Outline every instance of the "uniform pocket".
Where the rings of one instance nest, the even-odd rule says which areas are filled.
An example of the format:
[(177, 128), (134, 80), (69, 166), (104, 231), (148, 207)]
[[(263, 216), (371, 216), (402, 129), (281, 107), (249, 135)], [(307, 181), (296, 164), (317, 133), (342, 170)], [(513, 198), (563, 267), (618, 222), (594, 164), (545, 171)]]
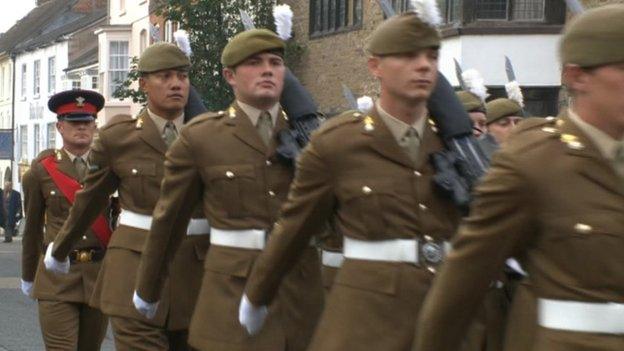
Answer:
[(115, 171), (122, 181), (122, 185), (126, 189), (126, 193), (132, 194), (132, 199), (135, 206), (140, 208), (149, 207), (151, 203), (147, 196), (148, 184), (157, 176), (157, 168), (154, 162), (135, 162), (131, 163), (123, 163), (115, 166)]
[(396, 263), (376, 262), (371, 262), (358, 260), (356, 261), (347, 259), (339, 270), (334, 282), (337, 284), (368, 291), (392, 296), (396, 295), (398, 289), (399, 273), (400, 268)]
[(207, 253), (205, 264), (205, 270), (240, 278), (247, 278), (253, 265), (254, 261), (258, 254), (257, 252), (247, 251), (239, 249), (235, 249), (212, 246)]
[(340, 185), (338, 190), (340, 199), (346, 210), (361, 222), (363, 231), (371, 235), (371, 237), (376, 237), (387, 232), (388, 226), (385, 213), (391, 211), (396, 202), (396, 198), (394, 190), (391, 183), (386, 180), (382, 181), (366, 180), (351, 180)]
[(69, 207), (69, 202), (61, 192), (57, 189), (52, 189), (48, 191), (46, 199), (46, 207), (50, 214), (55, 217), (65, 217), (65, 207)]
[(245, 217), (249, 212), (244, 200), (254, 194), (255, 170), (253, 166), (247, 164), (245, 165), (229, 165), (205, 167), (202, 175), (209, 189), (208, 193), (213, 195), (214, 206), (218, 209), (227, 213), (228, 217), (233, 218), (238, 218)]

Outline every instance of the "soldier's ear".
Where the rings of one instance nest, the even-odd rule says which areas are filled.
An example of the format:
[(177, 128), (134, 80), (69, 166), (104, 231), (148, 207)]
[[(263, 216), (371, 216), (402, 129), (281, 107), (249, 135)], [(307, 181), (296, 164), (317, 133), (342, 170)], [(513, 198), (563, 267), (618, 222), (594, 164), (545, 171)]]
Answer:
[(143, 75), (139, 77), (139, 88), (142, 92), (147, 93), (146, 86), (147, 85), (146, 76), (143, 76)]
[(229, 85), (233, 87), (236, 85), (235, 76), (235, 69), (227, 67), (223, 68), (223, 76), (226, 81)]
[(380, 65), (381, 61), (379, 57), (375, 56), (370, 56), (367, 61), (367, 65), (370, 73), (372, 75), (376, 78), (380, 78), (380, 73), (381, 75), (380, 69)]
[(562, 75), (562, 81), (569, 91), (574, 95), (587, 91), (587, 87), (588, 81), (590, 77), (590, 72), (575, 64), (567, 64), (563, 66)]

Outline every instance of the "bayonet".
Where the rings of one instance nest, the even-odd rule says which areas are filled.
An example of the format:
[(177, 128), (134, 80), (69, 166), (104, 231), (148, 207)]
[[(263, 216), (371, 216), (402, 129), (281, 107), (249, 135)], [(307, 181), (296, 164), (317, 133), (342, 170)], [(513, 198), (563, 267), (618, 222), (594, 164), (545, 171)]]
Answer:
[(344, 84), (342, 84), (343, 92), (344, 97), (345, 97), (348, 102), (350, 108), (354, 110), (358, 110), (358, 106), (357, 101), (352, 91)]
[(505, 58), (505, 69), (508, 81), (510, 82), (514, 81), (518, 81), (517, 80), (511, 61), (506, 55)]
[(378, 0), (379, 3), (381, 8), (384, 13), (384, 15), (388, 18), (392, 17), (396, 15), (396, 12), (394, 8), (391, 3), (387, 0)]
[(577, 15), (585, 11), (585, 9), (581, 2), (578, 0), (565, 0), (565, 2), (571, 13), (575, 15)]
[(246, 11), (242, 9), (240, 9), (239, 12), (240, 12), (241, 20), (245, 29), (246, 30), (250, 30), (255, 28), (255, 25), (252, 19)]
[(468, 91), (468, 87), (467, 87), (465, 82), (463, 78), (463, 70), (461, 66), (458, 61), (454, 58), (455, 68), (457, 78), (460, 86), (462, 90), (467, 91)]

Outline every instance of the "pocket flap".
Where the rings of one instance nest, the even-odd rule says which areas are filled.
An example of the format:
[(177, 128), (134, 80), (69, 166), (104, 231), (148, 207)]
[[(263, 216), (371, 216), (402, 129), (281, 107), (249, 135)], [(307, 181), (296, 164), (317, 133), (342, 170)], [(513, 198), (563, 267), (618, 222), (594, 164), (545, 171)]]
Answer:
[(211, 246), (206, 257), (205, 269), (213, 272), (220, 273), (242, 278), (248, 277), (254, 262), (255, 258), (258, 254), (257, 252), (249, 251), (249, 252), (239, 249), (233, 249), (215, 246)]
[(120, 177), (135, 176), (156, 176), (156, 166), (153, 162), (151, 163), (143, 162), (145, 163), (128, 163), (120, 164), (116, 166), (116, 171)]
[(346, 260), (336, 276), (335, 284), (345, 285), (354, 288), (390, 295), (396, 295), (400, 268), (394, 263)]
[(255, 176), (254, 165), (244, 164), (246, 165), (223, 165), (217, 166), (205, 167), (205, 173), (208, 179), (208, 180), (221, 179), (233, 179), (242, 177), (249, 178), (254, 178)]

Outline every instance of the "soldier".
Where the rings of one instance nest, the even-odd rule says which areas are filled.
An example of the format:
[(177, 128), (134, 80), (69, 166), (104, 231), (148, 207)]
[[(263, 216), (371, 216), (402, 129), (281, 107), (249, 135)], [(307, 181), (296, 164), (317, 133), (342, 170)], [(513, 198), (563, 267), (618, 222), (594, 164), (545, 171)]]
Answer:
[(522, 119), (522, 105), (517, 101), (507, 98), (499, 98), (486, 103), (487, 117), (487, 129), (488, 133), (496, 143), (496, 149), (502, 144), (506, 142), (512, 130)]
[(55, 239), (68, 215), (76, 193), (81, 188), (88, 164), (87, 159), (96, 128), (95, 120), (104, 103), (104, 98), (96, 92), (81, 90), (60, 92), (49, 99), (48, 108), (58, 116), (57, 128), (62, 138), (63, 148), (58, 150), (51, 149), (41, 152), (33, 162), (30, 170), (25, 173), (22, 180), (25, 196), (26, 222), (22, 250), (22, 290), (26, 295), (38, 300), (39, 318), (46, 350), (98, 350), (105, 335), (108, 321), (101, 311), (88, 305), (111, 232), (107, 222), (102, 213), (107, 203), (105, 199), (103, 208), (93, 215), (98, 218), (90, 228), (86, 227), (80, 232), (79, 239), (69, 249), (68, 275), (59, 276), (45, 270), (42, 255)]
[(152, 318), (146, 318), (135, 310), (133, 298), (137, 270), (152, 220), (151, 216), (156, 204), (164, 171), (165, 152), (189, 117), (183, 113), (189, 93), (188, 69), (191, 63), (181, 50), (169, 43), (158, 43), (146, 49), (140, 58), (138, 68), (141, 73), (140, 88), (147, 94), (147, 106), (138, 116), (118, 115), (102, 128), (90, 154), (90, 167), (84, 190), (80, 192), (63, 228), (54, 242), (50, 268), (54, 269), (65, 260), (71, 247), (93, 220), (95, 214), (103, 208), (110, 194), (118, 190), (122, 210), (119, 219), (119, 224), (112, 236), (98, 281), (92, 302), (110, 317), (117, 350), (187, 350), (187, 330), (199, 288), (204, 256), (209, 244), (209, 228), (207, 220), (198, 218), (180, 228), (186, 236), (181, 248), (173, 259), (172, 272), (159, 307)]
[(314, 351), (353, 350), (407, 350), (412, 343), (417, 314), (450, 238), (461, 215), (450, 198), (440, 196), (433, 184), (434, 168), (430, 160), (431, 155), (444, 149), (443, 143), (428, 123), (427, 101), (436, 83), (440, 37), (436, 28), (424, 19), (427, 14), (410, 12), (386, 20), (374, 32), (367, 47), (371, 55), (368, 61), (369, 71), (380, 81), (381, 94), (373, 109), (366, 114), (352, 111), (326, 121), (315, 134), (299, 159), (297, 171), (287, 202), (282, 209), (281, 218), (275, 225), (267, 247), (254, 266), (240, 308), (240, 321), (252, 334), (261, 330), (264, 317), (275, 318), (275, 311), (267, 310), (278, 295), (281, 280), (298, 259), (312, 236), (328, 221), (334, 221), (340, 234), (344, 236), (344, 260), (328, 298), (327, 305), (309, 349)]
[(161, 195), (156, 209), (148, 243), (139, 271), (137, 296), (151, 304), (162, 299), (160, 292), (168, 264), (163, 258), (171, 258), (184, 234), (178, 228), (186, 223), (194, 205), (201, 202), (212, 227), (210, 249), (207, 256), (201, 291), (190, 327), (190, 345), (200, 350), (305, 350), (321, 312), (323, 295), (318, 254), (314, 246), (305, 245), (305, 253), (290, 272), (276, 302), (270, 308), (273, 313), (262, 333), (251, 338), (238, 323), (237, 313), (247, 276), (256, 258), (264, 248), (268, 233), (277, 219), (278, 211), (287, 194), (294, 172), (292, 164), (277, 158), (277, 135), (288, 127), (287, 117), (278, 104), (282, 90), (285, 68), (283, 59), (284, 43), (275, 33), (265, 29), (253, 29), (241, 33), (232, 38), (222, 52), (223, 75), (233, 89), (236, 100), (227, 110), (203, 115), (185, 128), (168, 153)]
[(418, 335), (414, 350), (423, 351), (456, 350), (466, 325), (493, 276), (499, 272), (508, 256), (521, 257), (537, 301), (534, 337), (530, 350), (541, 351), (584, 350), (607, 351), (621, 350), (624, 343), (624, 276), (621, 268), (624, 264), (622, 233), (624, 229), (624, 88), (624, 5), (609, 5), (588, 11), (572, 20), (563, 33), (560, 50), (563, 67), (563, 80), (571, 95), (571, 107), (557, 118), (533, 119), (522, 123), (503, 149), (494, 157), (492, 168), (476, 192), (476, 199), (469, 218), (461, 228), (450, 254), (423, 308)]

